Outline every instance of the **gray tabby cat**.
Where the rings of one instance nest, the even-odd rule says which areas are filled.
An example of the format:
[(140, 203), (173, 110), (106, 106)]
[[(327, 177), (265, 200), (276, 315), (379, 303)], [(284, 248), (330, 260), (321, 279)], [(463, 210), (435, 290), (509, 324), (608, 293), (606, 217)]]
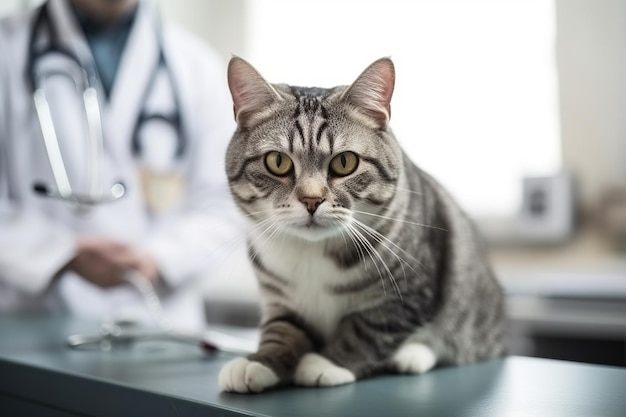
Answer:
[(230, 361), (220, 372), (219, 382), (223, 391), (258, 392), (280, 385), (327, 386), (346, 384), (379, 372), (423, 373), (438, 365), (456, 365), (498, 357), (505, 353), (503, 297), (472, 224), (446, 191), (431, 177), (415, 166), (401, 149), (388, 126), (395, 73), (391, 59), (383, 58), (370, 65), (351, 86), (322, 89), (269, 84), (248, 62), (235, 56), (229, 64), (228, 77), (238, 127), (227, 151), (226, 168), (233, 196), (239, 207), (254, 224), (249, 234), (250, 255), (263, 295), (261, 340), (257, 353)]

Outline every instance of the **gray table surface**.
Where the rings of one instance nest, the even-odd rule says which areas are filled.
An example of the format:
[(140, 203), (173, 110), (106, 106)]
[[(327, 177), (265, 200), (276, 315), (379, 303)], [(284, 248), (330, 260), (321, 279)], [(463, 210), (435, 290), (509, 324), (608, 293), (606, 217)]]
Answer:
[(97, 329), (97, 323), (60, 317), (0, 317), (0, 415), (97, 416), (316, 416), (485, 416), (580, 417), (626, 416), (626, 369), (520, 357), (514, 357), (463, 367), (438, 369), (422, 376), (382, 376), (335, 388), (286, 388), (255, 395), (221, 393), (217, 385), (217, 375), (222, 365), (234, 356), (223, 353), (208, 357), (194, 347), (174, 344), (148, 345), (110, 352), (69, 350), (65, 344), (66, 336), (78, 332), (92, 332)]

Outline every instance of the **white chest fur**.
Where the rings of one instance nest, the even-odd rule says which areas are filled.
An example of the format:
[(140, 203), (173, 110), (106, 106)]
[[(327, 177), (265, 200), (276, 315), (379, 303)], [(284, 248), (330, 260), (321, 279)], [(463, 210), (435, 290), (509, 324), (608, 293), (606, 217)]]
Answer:
[(331, 258), (324, 254), (324, 243), (314, 243), (294, 238), (287, 237), (283, 240), (279, 239), (268, 242), (261, 237), (254, 245), (265, 267), (289, 283), (285, 291), (285, 297), (280, 300), (305, 319), (326, 337), (331, 336), (341, 318), (349, 311), (357, 307), (357, 301), (353, 297), (335, 294), (330, 290), (333, 286), (345, 284), (357, 277), (358, 272), (338, 268)]

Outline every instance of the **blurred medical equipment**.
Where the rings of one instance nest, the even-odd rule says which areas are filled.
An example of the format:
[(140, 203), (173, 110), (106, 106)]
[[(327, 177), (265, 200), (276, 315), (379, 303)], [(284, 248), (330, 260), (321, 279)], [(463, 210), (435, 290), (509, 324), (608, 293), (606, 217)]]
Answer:
[[(48, 2), (41, 5), (32, 27), (28, 48), (27, 75), (32, 90), (36, 112), (41, 129), (46, 152), (53, 175), (54, 187), (39, 181), (33, 185), (33, 190), (38, 194), (70, 202), (80, 211), (87, 211), (89, 207), (97, 204), (116, 201), (126, 194), (126, 188), (123, 182), (117, 181), (108, 189), (102, 189), (100, 164), (104, 151), (104, 141), (99, 97), (97, 91), (100, 84), (100, 78), (95, 64), (91, 58), (82, 59), (74, 52), (63, 46), (59, 39), (58, 31), (49, 15)], [(87, 129), (87, 146), (89, 173), (89, 193), (77, 193), (73, 191), (69, 178), (46, 93), (46, 83), (53, 77), (58, 76), (69, 78), (82, 98)], [(137, 155), (142, 150), (139, 135), (141, 127), (150, 121), (161, 121), (171, 126), (175, 132), (177, 141), (176, 157), (180, 157), (184, 152), (186, 143), (181, 123), (180, 102), (172, 74), (167, 64), (163, 46), (162, 31), (159, 20), (155, 18), (155, 29), (159, 51), (159, 60), (152, 73), (142, 98), (141, 110), (134, 128), (132, 140), (133, 153)], [(145, 107), (160, 69), (165, 69), (172, 91), (175, 109), (171, 114), (147, 113)], [(37, 70), (37, 61), (49, 54), (57, 54), (69, 59), (74, 66), (71, 70), (47, 69), (49, 70)], [(40, 47), (37, 37), (46, 25), (49, 37), (47, 47)]]
[(140, 274), (134, 271), (128, 271), (124, 276), (125, 280), (134, 287), (141, 295), (155, 325), (156, 329), (144, 328), (137, 322), (129, 320), (105, 320), (101, 325), (100, 332), (95, 334), (76, 334), (68, 337), (67, 342), (69, 347), (80, 349), (99, 349), (107, 351), (117, 348), (127, 348), (137, 342), (160, 341), (169, 341), (195, 345), (207, 353), (214, 353), (218, 351), (237, 353), (250, 353), (256, 350), (256, 340), (235, 336), (210, 329), (200, 333), (195, 333), (177, 330), (165, 317), (161, 303), (150, 281)]

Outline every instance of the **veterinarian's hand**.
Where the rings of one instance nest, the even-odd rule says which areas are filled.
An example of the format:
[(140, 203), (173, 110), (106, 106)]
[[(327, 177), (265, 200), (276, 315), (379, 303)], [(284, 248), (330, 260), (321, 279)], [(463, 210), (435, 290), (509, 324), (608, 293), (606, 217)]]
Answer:
[(127, 283), (123, 278), (124, 271), (131, 269), (137, 270), (141, 274), (153, 282), (157, 281), (159, 277), (158, 267), (150, 256), (139, 251), (129, 245), (105, 238), (91, 237), (82, 237), (78, 239), (76, 247), (77, 253), (74, 259), (69, 262), (67, 269), (74, 271), (95, 285), (105, 288), (112, 287)]

